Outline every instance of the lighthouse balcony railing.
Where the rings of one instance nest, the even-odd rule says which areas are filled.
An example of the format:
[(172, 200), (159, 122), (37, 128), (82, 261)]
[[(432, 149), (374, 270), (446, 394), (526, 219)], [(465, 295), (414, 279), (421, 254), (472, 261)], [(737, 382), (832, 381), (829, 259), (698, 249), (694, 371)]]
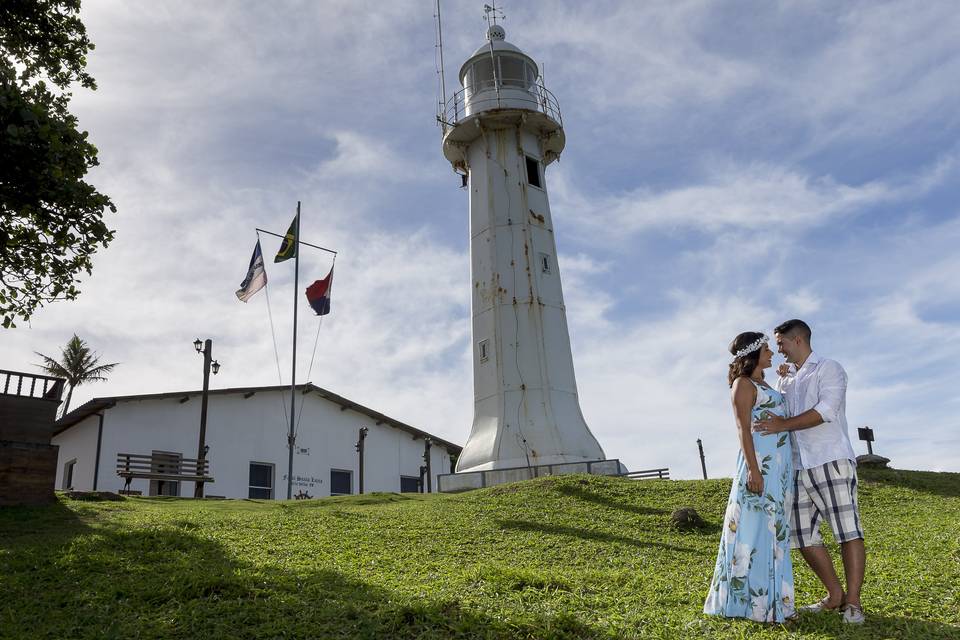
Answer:
[(503, 108), (510, 109), (523, 108), (543, 113), (562, 126), (562, 120), (559, 103), (554, 95), (544, 87), (538, 84), (530, 86), (523, 82), (506, 79), (499, 82), (499, 92), (495, 81), (483, 82), (476, 86), (468, 87), (457, 92), (447, 100), (442, 114), (438, 117), (445, 133), (465, 118), (484, 111)]

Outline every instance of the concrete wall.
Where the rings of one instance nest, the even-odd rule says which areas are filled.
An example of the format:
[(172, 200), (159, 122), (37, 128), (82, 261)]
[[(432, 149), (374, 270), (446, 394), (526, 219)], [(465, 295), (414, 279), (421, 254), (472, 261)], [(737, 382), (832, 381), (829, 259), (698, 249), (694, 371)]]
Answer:
[(49, 400), (25, 396), (4, 395), (0, 399), (0, 441), (6, 441), (41, 444), (50, 444), (50, 440), (54, 426), (59, 401)]
[[(400, 475), (418, 477), (424, 448), (424, 439), (386, 424), (377, 425), (372, 418), (334, 403), (314, 394), (297, 393), (297, 413), (303, 400), (294, 458), (293, 493), (303, 490), (314, 497), (330, 496), (330, 469), (352, 470), (352, 493), (359, 491), (359, 461), (355, 447), (360, 426), (370, 429), (365, 442), (365, 491), (400, 491)], [(206, 485), (205, 494), (237, 498), (248, 498), (250, 462), (273, 464), (274, 498), (285, 499), (288, 461), (286, 438), (288, 423), (283, 409), (289, 410), (289, 392), (261, 391), (246, 399), (241, 393), (209, 396), (206, 443), (210, 448), (207, 456), (214, 482)], [(123, 488), (124, 480), (115, 474), (117, 453), (149, 454), (153, 451), (177, 452), (188, 458), (197, 458), (201, 398), (194, 394), (185, 403), (176, 398), (119, 401), (105, 412), (98, 490), (115, 491)], [(60, 468), (72, 457), (77, 457), (74, 488), (92, 489), (92, 473), (88, 476), (85, 469), (91, 469), (96, 445), (96, 415), (56, 436), (53, 443), (61, 445)], [(450, 471), (449, 454), (444, 447), (436, 444), (431, 449), (433, 489), (437, 491), (437, 475)], [(149, 480), (133, 479), (131, 488), (149, 496)], [(181, 482), (180, 496), (193, 495), (194, 483)]]
[[(85, 419), (53, 439), (53, 443), (60, 447), (57, 463), (56, 479), (55, 486), (57, 490), (64, 490), (69, 488), (64, 485), (64, 473), (66, 463), (72, 460), (76, 460), (73, 472), (73, 490), (93, 490), (93, 484), (95, 465), (95, 459), (99, 417), (95, 415)], [(106, 467), (112, 471), (115, 467), (115, 459), (100, 459), (101, 471)], [(97, 486), (101, 491), (103, 487)]]
[[(25, 395), (21, 396), (4, 393), (0, 395), (0, 505), (38, 505), (54, 501), (54, 480), (57, 455), (56, 447), (50, 444), (58, 401)], [(13, 392), (20, 393), (19, 385)], [(9, 374), (5, 383), (11, 382)], [(32, 384), (29, 379), (23, 384)]]

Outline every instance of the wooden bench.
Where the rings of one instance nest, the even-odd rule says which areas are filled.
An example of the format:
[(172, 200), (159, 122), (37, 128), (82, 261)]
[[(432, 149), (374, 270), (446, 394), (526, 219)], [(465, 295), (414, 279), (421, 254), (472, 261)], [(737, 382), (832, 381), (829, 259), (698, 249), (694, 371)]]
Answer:
[(648, 479), (652, 478), (665, 479), (669, 479), (669, 468), (657, 468), (659, 469), (643, 470), (630, 472), (620, 475), (632, 479)]
[(170, 481), (213, 482), (214, 478), (208, 475), (209, 461), (182, 457), (174, 454), (153, 454), (149, 455), (139, 454), (119, 453), (117, 459), (117, 475), (125, 479), (124, 489), (121, 493), (129, 494), (131, 482), (135, 478)]

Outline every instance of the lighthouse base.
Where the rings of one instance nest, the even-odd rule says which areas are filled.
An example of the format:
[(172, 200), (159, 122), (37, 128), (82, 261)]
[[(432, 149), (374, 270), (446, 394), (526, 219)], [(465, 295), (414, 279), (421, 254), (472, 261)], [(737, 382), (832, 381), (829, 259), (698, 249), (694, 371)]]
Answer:
[(581, 473), (597, 475), (616, 476), (625, 474), (628, 470), (617, 459), (590, 461), (515, 467), (444, 474), (438, 476), (438, 488), (440, 492), (458, 492), (482, 488), (506, 483), (526, 480), (543, 476), (576, 474)]

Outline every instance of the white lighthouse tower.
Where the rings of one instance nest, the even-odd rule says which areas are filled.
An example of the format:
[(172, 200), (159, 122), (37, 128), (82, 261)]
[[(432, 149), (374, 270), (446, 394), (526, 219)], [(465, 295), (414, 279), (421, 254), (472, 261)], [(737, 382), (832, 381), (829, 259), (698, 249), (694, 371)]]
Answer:
[(605, 454), (586, 424), (579, 404), (544, 168), (558, 158), (566, 143), (558, 103), (543, 85), (536, 62), (505, 39), (505, 32), (493, 16), (485, 42), (462, 66), (458, 75), (463, 88), (446, 103), (442, 119), (444, 154), (469, 187), (473, 363), (475, 413), (471, 432), (457, 463), (457, 473), (604, 460)]

